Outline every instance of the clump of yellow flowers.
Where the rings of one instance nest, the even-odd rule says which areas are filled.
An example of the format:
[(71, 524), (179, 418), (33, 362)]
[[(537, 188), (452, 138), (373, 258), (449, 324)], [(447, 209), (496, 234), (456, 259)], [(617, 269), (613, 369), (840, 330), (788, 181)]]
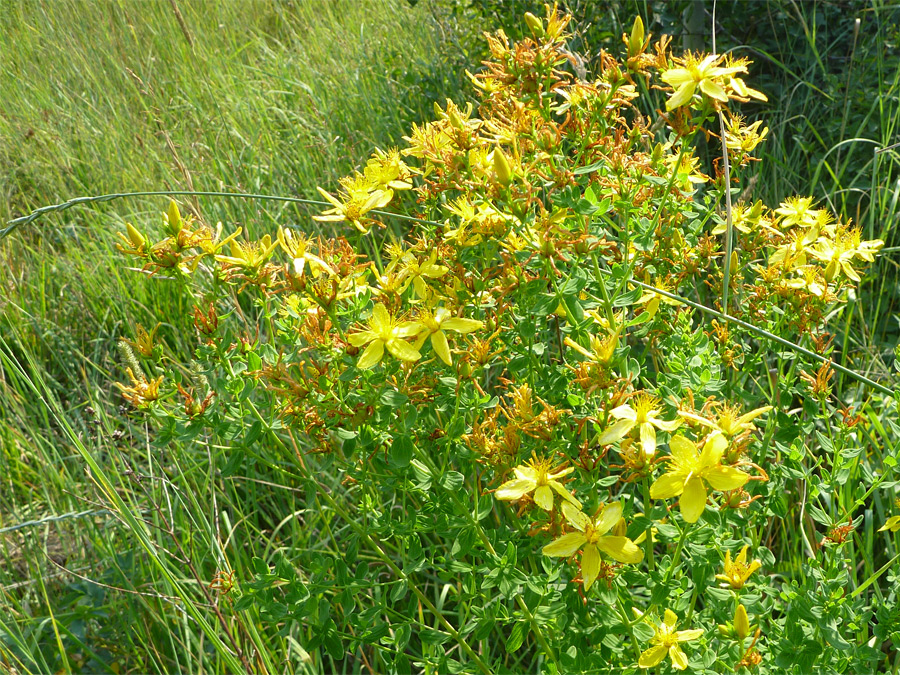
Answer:
[[(750, 61), (720, 54), (673, 54), (668, 37), (653, 41), (639, 19), (622, 39), (628, 54), (621, 60), (604, 51), (584, 74), (569, 49), (568, 17), (548, 6), (544, 16), (527, 15), (518, 44), (501, 32), (488, 36), (490, 59), (471, 77), (476, 101), (436, 105), (435, 119), (413, 126), (402, 147), (378, 150), (333, 189), (318, 188), (324, 202), (302, 222), (256, 233), (259, 223), (231, 229), (170, 203), (157, 236), (128, 223), (118, 245), (150, 275), (183, 283), (197, 343), (195, 363), (174, 372), (154, 334), (137, 325), (123, 359), (125, 401), (166, 421), (169, 436), (196, 437), (201, 429), (223, 444), (246, 436), (266, 467), (305, 484), (324, 515), (343, 518), (359, 563), (354, 576), (300, 550), (295, 556), (318, 599), (303, 610), (319, 621), (308, 634), (334, 640), (350, 634), (373, 672), (403, 671), (391, 660), (406, 649), (425, 670), (496, 672), (539, 662), (559, 673), (689, 667), (688, 653), (708, 670), (754, 668), (782, 645), (824, 632), (837, 645), (838, 621), (812, 626), (809, 616), (836, 616), (877, 580), (877, 566), (834, 557), (858, 545), (850, 525), (841, 547), (818, 545), (814, 524), (851, 521), (890, 472), (872, 469), (859, 445), (873, 432), (828, 406), (840, 387), (829, 379), (834, 318), (884, 244), (808, 197), (789, 197), (776, 207), (738, 198), (728, 214), (724, 173), (707, 155), (730, 156), (736, 185), (770, 130), (737, 114), (737, 103), (767, 99), (746, 83)], [(821, 397), (804, 399), (803, 370), (822, 372)], [(322, 609), (340, 606), (325, 622), (371, 619), (385, 624), (322, 628)], [(351, 595), (365, 583), (397, 585), (355, 600), (365, 609), (348, 611)], [(428, 643), (457, 642), (445, 651), (467, 663), (438, 662)], [(342, 555), (343, 537), (324, 520), (330, 556)], [(779, 562), (800, 549), (816, 574)], [(900, 516), (884, 516), (883, 538), (900, 529)], [(724, 271), (728, 230), (734, 239), (728, 280)], [(662, 91), (665, 111), (649, 107), (648, 96)], [(724, 284), (737, 300), (719, 312)], [(505, 652), (483, 647), (503, 632)], [(796, 607), (828, 598), (801, 618)], [(760, 627), (748, 648), (751, 612)], [(794, 520), (802, 537), (785, 536)], [(793, 574), (783, 593), (774, 585)]]

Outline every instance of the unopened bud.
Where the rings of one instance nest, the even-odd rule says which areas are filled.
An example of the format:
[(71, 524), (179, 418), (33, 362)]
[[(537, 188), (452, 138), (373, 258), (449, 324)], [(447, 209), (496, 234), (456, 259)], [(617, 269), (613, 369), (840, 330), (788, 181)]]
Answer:
[(628, 57), (633, 57), (637, 55), (642, 51), (644, 40), (644, 27), (643, 22), (640, 16), (636, 16), (628, 42)]
[(736, 273), (739, 268), (739, 257), (737, 251), (733, 250), (731, 255), (730, 262), (730, 271), (732, 275), (736, 274)]
[(742, 604), (738, 604), (734, 619), (734, 630), (740, 640), (744, 640), (750, 633), (750, 624), (746, 609)]
[(543, 37), (545, 33), (542, 21), (531, 12), (526, 12), (524, 17), (527, 25), (537, 39), (538, 38)]
[(177, 204), (174, 200), (170, 200), (169, 206), (164, 218), (167, 232), (170, 236), (176, 236), (181, 230), (183, 225), (183, 221)]
[(129, 223), (126, 223), (126, 228), (129, 240), (132, 244), (134, 249), (139, 250), (143, 250), (146, 242), (144, 236), (133, 226)]
[(450, 123), (455, 129), (462, 130), (464, 126), (463, 122), (456, 110), (455, 106), (448, 105), (448, 109), (447, 113)]
[(513, 176), (513, 172), (508, 160), (499, 145), (493, 152), (493, 166), (494, 172), (499, 183), (505, 187), (511, 183)]

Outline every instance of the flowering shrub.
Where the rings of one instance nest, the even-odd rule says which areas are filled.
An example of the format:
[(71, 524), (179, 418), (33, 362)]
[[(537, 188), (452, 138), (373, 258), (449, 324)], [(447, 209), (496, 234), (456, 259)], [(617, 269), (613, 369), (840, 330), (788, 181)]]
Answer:
[[(313, 219), (344, 235), (313, 237), (285, 226), (254, 241), (183, 215), (173, 201), (163, 220), (164, 238), (156, 242), (129, 224), (119, 247), (149, 272), (179, 279), (195, 297), (196, 359), (189, 369), (166, 368), (152, 334), (141, 328), (127, 353), (129, 382), (121, 393), (156, 421), (159, 445), (207, 434), (235, 450), (222, 473), (235, 476), (250, 458), (305, 489), (307, 508), (329, 511), (343, 521), (340, 532), (320, 531), (340, 557), (290, 546), (247, 579), (229, 575), (223, 611), (237, 625), (259, 621), (268, 631), (300, 624), (303, 647), (323, 671), (360, 657), (373, 672), (633, 672), (654, 667), (696, 671), (841, 672), (876, 668), (898, 627), (888, 609), (896, 593), (883, 584), (896, 516), (878, 511), (879, 536), (872, 533), (873, 494), (892, 490), (893, 457), (861, 452), (868, 423), (836, 407), (829, 327), (882, 244), (801, 196), (773, 208), (741, 197), (740, 176), (769, 130), (744, 124), (731, 106), (766, 96), (745, 84), (748, 61), (727, 56), (670, 53), (666, 37), (652, 44), (638, 19), (625, 39), (626, 57), (601, 54), (596, 80), (576, 79), (565, 46), (567, 18), (548, 8), (546, 17), (525, 16), (532, 38), (511, 45), (502, 32), (487, 37), (493, 58), (471, 79), (479, 104), (439, 106), (435, 120), (412, 129), (403, 149), (375, 153), (364, 168), (323, 194), (331, 207)], [(667, 92), (665, 111), (642, 113), (641, 102), (653, 88)], [(706, 168), (696, 150), (702, 145), (725, 153)], [(326, 475), (340, 478), (340, 490), (327, 486)]]

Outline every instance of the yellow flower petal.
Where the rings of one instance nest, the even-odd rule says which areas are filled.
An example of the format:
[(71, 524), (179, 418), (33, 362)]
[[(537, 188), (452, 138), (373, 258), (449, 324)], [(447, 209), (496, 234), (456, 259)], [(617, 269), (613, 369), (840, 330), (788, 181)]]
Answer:
[(361, 347), (367, 344), (373, 340), (377, 339), (377, 336), (371, 331), (366, 330), (348, 336), (348, 342), (356, 347)]
[(680, 473), (670, 472), (659, 477), (651, 486), (650, 494), (652, 499), (657, 500), (662, 500), (671, 498), (680, 495), (684, 489), (684, 478)]
[(587, 515), (580, 511), (580, 507), (576, 508), (571, 504), (566, 502), (562, 504), (563, 515), (570, 525), (583, 532), (590, 524), (590, 520)]
[(390, 329), (391, 323), (391, 318), (384, 304), (378, 302), (373, 309), (372, 315), (370, 319), (370, 326), (374, 332), (379, 332)]
[(713, 489), (721, 491), (735, 490), (746, 484), (751, 476), (740, 470), (729, 466), (717, 466), (705, 471), (703, 476)]
[(656, 448), (656, 433), (653, 425), (649, 422), (645, 422), (640, 425), (640, 437), (642, 449), (646, 457), (651, 457), (655, 454)]
[(885, 523), (878, 531), (880, 532), (889, 530), (895, 533), (900, 527), (900, 516), (892, 516), (887, 519)]
[(672, 661), (673, 667), (678, 670), (685, 670), (688, 664), (688, 660), (686, 655), (677, 644), (670, 646), (668, 652)]
[(643, 550), (628, 538), (623, 536), (602, 536), (596, 543), (597, 548), (610, 557), (618, 562), (626, 564), (635, 564), (639, 563), (643, 560), (644, 554)]
[(664, 613), (664, 623), (671, 628), (672, 628), (677, 624), (678, 618), (676, 614), (670, 609), (666, 609)]
[(450, 351), (446, 335), (440, 330), (431, 335), (431, 343), (435, 352), (446, 365), (452, 365)]
[(642, 668), (651, 668), (659, 664), (665, 656), (668, 650), (665, 645), (659, 645), (645, 650), (639, 657), (638, 665)]
[(519, 478), (505, 482), (494, 493), (496, 499), (507, 501), (517, 500), (521, 498), (526, 494), (535, 489), (535, 482), (531, 480)]
[(595, 531), (601, 535), (605, 534), (620, 520), (623, 509), (622, 502), (614, 502), (606, 505), (594, 525)]
[(614, 424), (597, 437), (597, 443), (600, 445), (607, 445), (619, 440), (627, 434), (635, 425), (634, 420), (624, 419)]
[(685, 630), (676, 632), (675, 635), (676, 639), (680, 642), (689, 641), (695, 640), (702, 636), (704, 630), (700, 629), (692, 629), (690, 630)]
[(411, 344), (399, 339), (394, 339), (387, 342), (386, 346), (389, 352), (398, 359), (407, 362), (413, 362), (420, 359), (421, 355)]
[(478, 320), (461, 318), (452, 318), (444, 321), (441, 325), (442, 329), (446, 329), (465, 334), (479, 329), (483, 327), (483, 322)]
[(580, 501), (575, 498), (562, 484), (554, 480), (550, 480), (548, 484), (553, 489), (564, 499), (569, 503), (580, 509), (581, 505)]
[(701, 452), (699, 460), (699, 464), (701, 468), (715, 466), (719, 464), (728, 445), (728, 442), (724, 435), (718, 432), (714, 432), (706, 441)]
[(696, 445), (684, 436), (679, 435), (671, 438), (669, 442), (669, 446), (672, 457), (677, 465), (689, 466), (698, 460), (699, 456)]
[(695, 523), (701, 516), (705, 508), (707, 497), (707, 492), (702, 480), (697, 477), (692, 477), (685, 485), (679, 503), (684, 520), (690, 523)]
[[(693, 96), (695, 89), (695, 85), (693, 81), (688, 81), (681, 85), (673, 95), (666, 101), (666, 108), (668, 112), (690, 102)], [(658, 308), (659, 302), (657, 298), (656, 303), (652, 310), (648, 305), (648, 310), (654, 313)]]
[(589, 590), (598, 576), (600, 569), (600, 557), (599, 552), (596, 546), (592, 544), (587, 544), (583, 550), (581, 562), (582, 574), (585, 590)]
[(547, 545), (542, 550), (542, 554), (553, 557), (567, 557), (572, 555), (586, 543), (586, 537), (580, 532), (572, 532), (564, 535)]
[(372, 341), (363, 353), (360, 358), (357, 365), (360, 369), (368, 369), (380, 362), (383, 357), (384, 349), (384, 342), (377, 339)]
[(702, 79), (699, 85), (701, 91), (711, 98), (724, 102), (728, 100), (726, 93), (722, 87), (710, 79)]
[(534, 497), (534, 501), (538, 506), (546, 511), (552, 510), (553, 506), (553, 493), (548, 485), (541, 485), (535, 490)]

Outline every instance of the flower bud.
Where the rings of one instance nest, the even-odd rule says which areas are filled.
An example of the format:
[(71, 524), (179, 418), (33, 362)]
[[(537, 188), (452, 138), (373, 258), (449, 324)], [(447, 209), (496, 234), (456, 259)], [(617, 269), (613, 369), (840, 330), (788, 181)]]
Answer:
[(526, 12), (524, 16), (525, 22), (536, 38), (543, 37), (545, 33), (542, 21), (531, 12)]
[(633, 57), (641, 53), (644, 41), (644, 28), (643, 21), (639, 15), (635, 19), (628, 42), (627, 49), (628, 58)]
[(499, 145), (493, 152), (493, 167), (495, 175), (499, 183), (505, 187), (511, 183), (513, 176), (513, 172), (508, 160)]
[(167, 212), (164, 216), (165, 228), (166, 232), (171, 236), (175, 236), (181, 231), (183, 224), (182, 218), (177, 203), (171, 199)]
[(739, 640), (743, 640), (750, 634), (750, 627), (748, 615), (746, 609), (742, 604), (738, 604), (734, 619), (734, 630)]
[(126, 223), (126, 228), (129, 240), (135, 250), (143, 251), (146, 243), (145, 237), (133, 226), (129, 223)]

